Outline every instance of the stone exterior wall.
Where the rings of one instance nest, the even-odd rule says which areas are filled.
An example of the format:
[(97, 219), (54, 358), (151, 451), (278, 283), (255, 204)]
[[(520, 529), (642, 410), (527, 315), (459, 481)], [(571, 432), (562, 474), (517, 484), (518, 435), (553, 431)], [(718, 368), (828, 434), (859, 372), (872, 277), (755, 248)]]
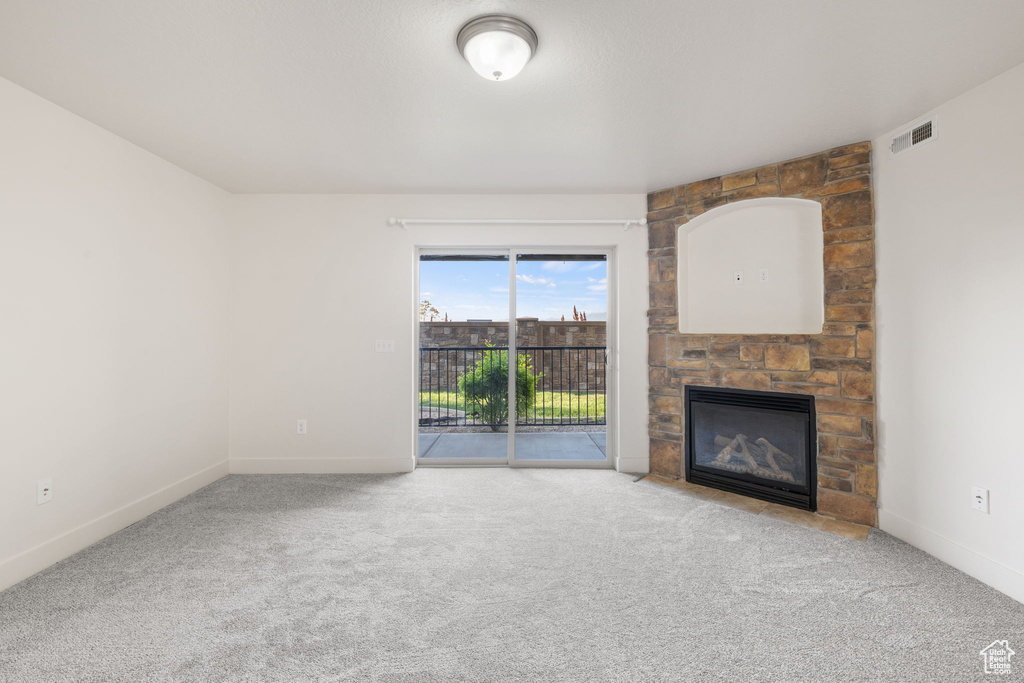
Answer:
[[(874, 292), (875, 274), (874, 221), (869, 141), (793, 160), (653, 192), (648, 195), (650, 304), (649, 317), (649, 420), (651, 473), (677, 478), (683, 475), (683, 387), (687, 384), (810, 394), (815, 396), (818, 440), (818, 513), (867, 525), (877, 525), (876, 498)], [(679, 226), (712, 209), (733, 202), (760, 197), (793, 197), (819, 201), (823, 211), (825, 287), (825, 321), (821, 335), (716, 335), (679, 333), (677, 316), (676, 245)]]
[[(606, 370), (603, 353), (596, 349), (570, 352), (550, 351), (531, 351), (534, 371), (543, 374), (537, 386), (540, 390), (605, 392), (606, 388)], [(536, 318), (518, 318), (517, 323), (517, 343), (519, 347), (604, 347), (606, 342), (606, 323), (602, 321), (540, 321)], [(420, 322), (420, 347), (428, 349), (484, 347), (486, 342), (498, 346), (508, 346), (508, 323), (448, 322)], [(438, 391), (455, 390), (458, 378), (477, 361), (478, 354), (472, 351), (445, 353), (421, 352), (421, 386)]]
[[(536, 318), (517, 318), (517, 346), (606, 346), (606, 323), (602, 321), (541, 321)], [(508, 324), (503, 322), (478, 323), (474, 322), (420, 322), (420, 346), (426, 348), (467, 347), (483, 346), (486, 341), (498, 346), (508, 346)]]

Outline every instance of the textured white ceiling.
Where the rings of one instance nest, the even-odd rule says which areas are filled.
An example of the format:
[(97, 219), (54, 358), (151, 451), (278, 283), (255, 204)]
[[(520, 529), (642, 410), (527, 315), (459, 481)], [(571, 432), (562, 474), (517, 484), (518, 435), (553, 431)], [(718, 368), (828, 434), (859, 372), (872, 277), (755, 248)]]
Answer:
[[(0, 0), (0, 75), (229, 190), (239, 192), (644, 192), (877, 136), (1024, 60), (1024, 3), (1020, 0), (744, 0), (172, 0)], [(530, 22), (541, 38), (537, 56), (516, 79), (502, 83), (484, 81), (462, 60), (454, 45), (458, 28), (471, 17), (488, 12), (510, 12)]]

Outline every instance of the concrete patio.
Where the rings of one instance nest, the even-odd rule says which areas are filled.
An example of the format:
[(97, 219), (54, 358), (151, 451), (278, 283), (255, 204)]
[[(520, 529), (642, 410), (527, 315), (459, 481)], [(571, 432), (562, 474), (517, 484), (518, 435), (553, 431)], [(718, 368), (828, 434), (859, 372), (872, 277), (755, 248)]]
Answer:
[[(606, 461), (606, 432), (580, 432), (576, 433), (528, 433), (516, 435), (516, 460)], [(472, 458), (507, 459), (508, 437), (507, 433), (445, 433), (439, 434), (419, 433), (419, 454), (421, 459), (468, 459)]]

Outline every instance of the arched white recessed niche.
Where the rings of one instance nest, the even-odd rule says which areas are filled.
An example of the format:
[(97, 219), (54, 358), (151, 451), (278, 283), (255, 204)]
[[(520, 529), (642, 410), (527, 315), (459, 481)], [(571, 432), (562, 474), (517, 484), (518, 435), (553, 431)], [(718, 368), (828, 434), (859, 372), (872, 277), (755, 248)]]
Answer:
[(814, 201), (790, 198), (766, 198), (741, 201), (714, 209), (682, 225), (678, 237), (677, 271), (680, 331), (686, 333), (754, 334), (821, 334), (824, 317), (823, 239), (821, 205)]

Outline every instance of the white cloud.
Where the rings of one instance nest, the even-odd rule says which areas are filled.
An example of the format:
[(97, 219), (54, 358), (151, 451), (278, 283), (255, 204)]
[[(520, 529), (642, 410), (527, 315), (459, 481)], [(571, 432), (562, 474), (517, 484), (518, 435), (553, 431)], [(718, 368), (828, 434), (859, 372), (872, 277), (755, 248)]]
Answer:
[(554, 284), (551, 281), (545, 278), (540, 278), (532, 276), (525, 274), (517, 274), (516, 279), (529, 284), (550, 285)]
[(568, 272), (574, 270), (577, 266), (577, 264), (573, 262), (561, 261), (548, 261), (543, 264), (542, 268), (553, 272), (562, 273)]

